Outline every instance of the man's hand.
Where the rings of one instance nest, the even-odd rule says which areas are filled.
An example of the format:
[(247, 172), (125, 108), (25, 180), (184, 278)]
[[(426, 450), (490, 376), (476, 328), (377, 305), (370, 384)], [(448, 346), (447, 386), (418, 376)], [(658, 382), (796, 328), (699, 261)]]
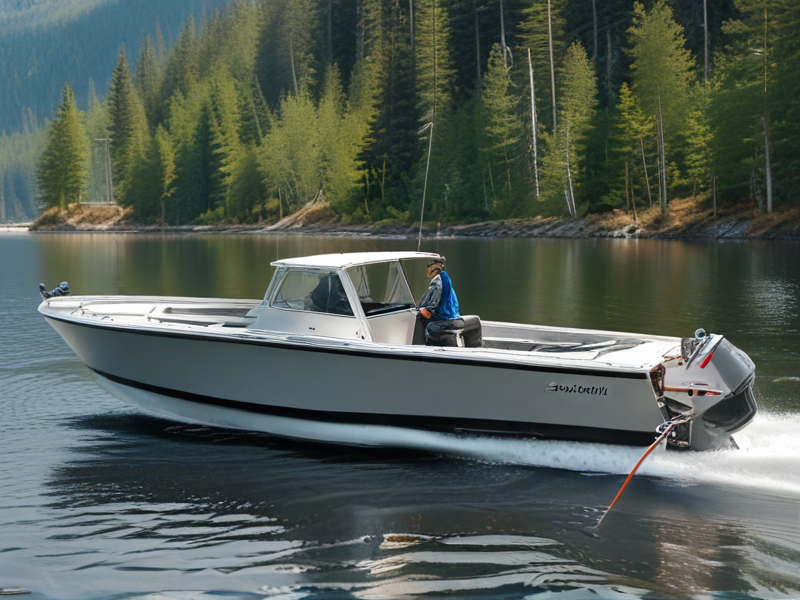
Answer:
[(420, 308), (419, 313), (426, 319), (430, 319), (432, 315), (430, 311), (426, 308)]

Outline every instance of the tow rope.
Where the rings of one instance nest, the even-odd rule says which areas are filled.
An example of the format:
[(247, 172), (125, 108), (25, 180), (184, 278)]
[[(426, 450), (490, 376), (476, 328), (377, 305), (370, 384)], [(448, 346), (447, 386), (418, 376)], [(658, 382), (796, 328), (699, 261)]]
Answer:
[(641, 465), (650, 454), (669, 434), (676, 427), (689, 421), (687, 418), (678, 418), (670, 421), (662, 425), (664, 428), (656, 439), (649, 447), (633, 468), (629, 474), (612, 502), (608, 507), (600, 519), (595, 529), (599, 528), (603, 520), (622, 495), (625, 489)]

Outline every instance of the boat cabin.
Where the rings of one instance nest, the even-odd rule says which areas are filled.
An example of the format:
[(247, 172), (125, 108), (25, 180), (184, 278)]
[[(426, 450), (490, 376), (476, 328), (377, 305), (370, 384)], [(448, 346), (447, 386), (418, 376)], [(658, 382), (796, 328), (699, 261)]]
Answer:
[(424, 331), (417, 318), (416, 301), (428, 286), (426, 274), (427, 264), (440, 255), (420, 252), (367, 252), (363, 253), (331, 254), (280, 260), (272, 263), (276, 271), (261, 304), (247, 314), (256, 319), (247, 328), (402, 345), (425, 344)]

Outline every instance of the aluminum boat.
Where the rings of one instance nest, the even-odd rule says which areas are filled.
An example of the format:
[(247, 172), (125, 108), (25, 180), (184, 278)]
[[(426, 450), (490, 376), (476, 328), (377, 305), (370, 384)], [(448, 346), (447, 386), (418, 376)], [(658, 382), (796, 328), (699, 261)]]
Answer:
[(668, 425), (674, 427), (667, 441), (673, 447), (706, 450), (733, 445), (732, 434), (746, 426), (756, 414), (753, 361), (721, 335), (697, 331), (694, 336), (683, 338), (486, 321), (464, 316), (464, 331), (452, 330), (453, 346), (427, 346), (411, 283), (437, 255), (418, 252), (378, 252), (322, 255), (279, 260), (263, 300), (127, 296), (81, 296), (46, 298), (38, 309), (107, 390), (149, 414), (178, 421), (254, 431), (307, 440), (358, 445), (407, 445), (415, 429), (485, 435), (504, 435), (646, 446)]

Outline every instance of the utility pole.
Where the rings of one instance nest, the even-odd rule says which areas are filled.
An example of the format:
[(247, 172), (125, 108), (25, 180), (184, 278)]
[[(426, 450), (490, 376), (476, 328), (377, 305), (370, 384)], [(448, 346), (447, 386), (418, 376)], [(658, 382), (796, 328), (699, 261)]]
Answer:
[(93, 140), (97, 142), (104, 142), (105, 146), (105, 161), (104, 161), (106, 176), (107, 203), (114, 204), (112, 174), (110, 154), (110, 138), (100, 138)]

